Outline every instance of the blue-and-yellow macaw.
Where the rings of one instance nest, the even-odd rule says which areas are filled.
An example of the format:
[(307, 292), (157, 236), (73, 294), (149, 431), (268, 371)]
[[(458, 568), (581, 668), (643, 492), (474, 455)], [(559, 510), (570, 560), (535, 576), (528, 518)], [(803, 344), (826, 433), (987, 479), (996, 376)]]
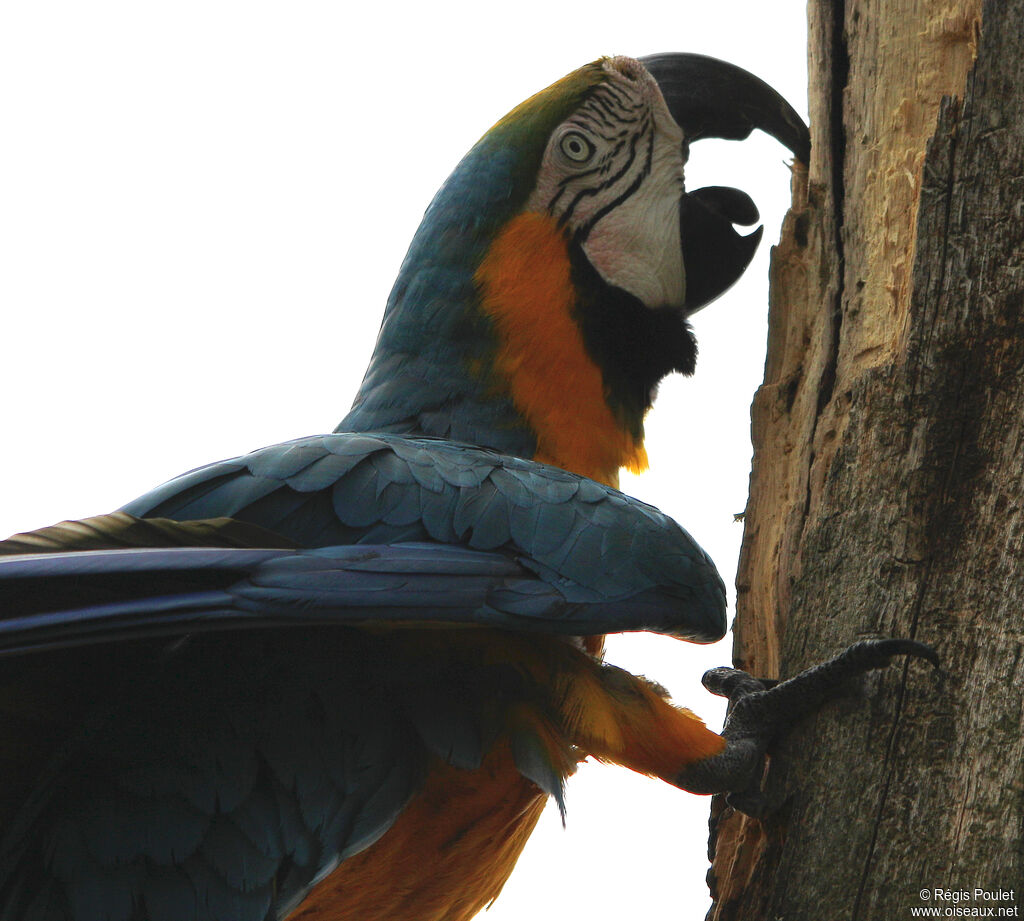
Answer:
[(857, 645), (833, 661), (771, 689), (732, 669), (709, 673), (707, 685), (735, 702), (723, 736), (668, 701), (660, 687), (601, 661), (603, 634), (647, 629), (705, 643), (725, 633), (725, 591), (714, 565), (684, 530), (656, 510), (616, 491), (619, 468), (644, 468), (643, 420), (662, 376), (694, 370), (696, 348), (686, 317), (730, 286), (748, 263), (760, 232), (742, 238), (732, 226), (757, 221), (752, 201), (736, 189), (683, 190), (687, 144), (708, 135), (740, 139), (759, 126), (806, 160), (810, 142), (801, 120), (775, 92), (743, 70), (709, 58), (670, 54), (645, 59), (607, 58), (588, 64), (522, 104), (493, 127), (461, 162), (425, 214), (389, 300), (373, 359), (352, 409), (334, 434), (302, 439), (194, 470), (108, 515), (16, 536), (0, 546), (0, 696), (4, 741), (0, 749), (0, 919), (12, 921), (262, 921), (275, 918), (363, 921), (463, 921), (496, 898), (549, 796), (562, 805), (563, 784), (583, 756), (620, 764), (697, 792), (732, 791), (751, 801), (769, 741), (849, 675), (880, 666), (896, 653), (929, 654), (901, 640)]

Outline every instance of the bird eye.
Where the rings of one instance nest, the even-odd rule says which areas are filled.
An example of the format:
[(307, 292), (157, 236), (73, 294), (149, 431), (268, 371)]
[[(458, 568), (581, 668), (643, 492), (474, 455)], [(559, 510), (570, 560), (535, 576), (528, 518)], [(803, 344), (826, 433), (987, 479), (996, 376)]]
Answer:
[(586, 163), (594, 154), (595, 148), (592, 142), (584, 135), (577, 131), (567, 131), (560, 140), (560, 149), (564, 156), (574, 163)]

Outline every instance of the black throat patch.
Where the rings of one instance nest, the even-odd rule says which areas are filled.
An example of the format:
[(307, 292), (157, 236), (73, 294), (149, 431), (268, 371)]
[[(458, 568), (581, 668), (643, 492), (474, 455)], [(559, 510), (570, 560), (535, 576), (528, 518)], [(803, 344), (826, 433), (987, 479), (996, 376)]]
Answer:
[(602, 371), (606, 398), (611, 409), (635, 438), (643, 438), (643, 417), (652, 404), (659, 381), (674, 370), (690, 376), (696, 367), (697, 345), (691, 328), (680, 311), (669, 309), (650, 309), (632, 294), (605, 281), (589, 261), (581, 247), (575, 243), (570, 246), (571, 275), (577, 294), (576, 316), (588, 354)]

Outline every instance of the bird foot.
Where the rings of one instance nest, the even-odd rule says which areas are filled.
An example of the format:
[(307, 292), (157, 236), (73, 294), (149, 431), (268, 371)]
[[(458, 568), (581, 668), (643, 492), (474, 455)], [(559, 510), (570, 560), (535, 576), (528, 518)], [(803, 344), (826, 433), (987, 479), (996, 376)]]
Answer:
[(768, 746), (802, 718), (838, 696), (850, 680), (872, 670), (884, 667), (896, 656), (907, 655), (925, 659), (939, 669), (938, 655), (930, 646), (913, 640), (889, 639), (860, 641), (838, 655), (787, 680), (779, 682), (761, 681), (740, 670), (724, 667), (712, 669), (704, 674), (703, 683), (711, 693), (728, 698), (731, 706), (722, 735), (726, 742), (725, 749), (719, 754), (688, 765), (675, 779), (678, 786), (696, 793), (727, 793), (728, 804), (747, 814), (760, 817), (771, 811), (771, 803), (760, 787)]

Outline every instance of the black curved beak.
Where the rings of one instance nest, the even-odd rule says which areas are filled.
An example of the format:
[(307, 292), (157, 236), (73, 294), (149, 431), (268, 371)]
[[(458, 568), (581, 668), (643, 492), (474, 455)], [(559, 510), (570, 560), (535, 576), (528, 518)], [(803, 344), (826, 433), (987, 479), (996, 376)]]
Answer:
[[(698, 54), (660, 53), (639, 59), (659, 85), (670, 112), (684, 134), (686, 144), (709, 137), (743, 141), (757, 127), (779, 140), (804, 164), (810, 159), (810, 137), (808, 128), (793, 108), (770, 86), (752, 74), (725, 61)], [(708, 187), (684, 194), (680, 206), (680, 226), (687, 287), (684, 308), (689, 315), (717, 298), (737, 281), (752, 259), (761, 237), (762, 227), (743, 237), (732, 226), (755, 224), (759, 216), (755, 204), (746, 193), (734, 188)]]
[(781, 142), (803, 163), (808, 163), (810, 152), (809, 130), (795, 110), (772, 87), (749, 72), (727, 62), (704, 55), (681, 53), (661, 53), (638, 59), (658, 83), (672, 115), (690, 143), (704, 138), (713, 137), (731, 140), (744, 140), (757, 127)]

